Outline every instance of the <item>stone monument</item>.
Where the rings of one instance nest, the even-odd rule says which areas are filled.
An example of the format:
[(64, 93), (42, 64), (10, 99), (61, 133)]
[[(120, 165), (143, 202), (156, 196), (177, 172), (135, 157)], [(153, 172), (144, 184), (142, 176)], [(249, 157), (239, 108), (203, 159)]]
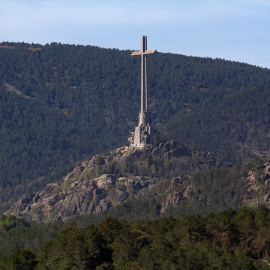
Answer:
[(130, 137), (127, 139), (130, 141), (130, 145), (134, 147), (137, 147), (142, 148), (146, 145), (151, 143), (153, 136), (153, 132), (151, 132), (149, 120), (150, 120), (147, 104), (147, 75), (146, 60), (146, 56), (149, 55), (156, 53), (156, 50), (147, 50), (147, 37), (143, 35), (142, 40), (142, 50), (140, 51), (132, 52), (131, 56), (141, 56), (141, 106), (139, 114), (139, 121), (138, 126), (135, 127), (135, 132), (130, 132)]

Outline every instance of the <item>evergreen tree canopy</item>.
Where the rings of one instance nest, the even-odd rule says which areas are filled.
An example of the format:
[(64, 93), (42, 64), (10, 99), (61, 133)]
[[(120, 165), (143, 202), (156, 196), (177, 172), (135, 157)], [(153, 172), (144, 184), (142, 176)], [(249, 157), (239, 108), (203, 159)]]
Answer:
[[(58, 180), (69, 171), (74, 164), (95, 154), (126, 144), (129, 130), (136, 126), (140, 103), (140, 59), (130, 57), (130, 51), (121, 51), (114, 49), (103, 49), (91, 46), (79, 46), (54, 43), (44, 45), (34, 44), (1, 42), (0, 47), (0, 136), (1, 140), (0, 157), (0, 212), (5, 211), (21, 195), (27, 191), (33, 192), (41, 189), (49, 182)], [(149, 110), (152, 114), (153, 126), (160, 130), (161, 134), (169, 139), (176, 139), (185, 144), (189, 144), (200, 150), (213, 152), (219, 159), (229, 162), (246, 159), (255, 155), (268, 153), (270, 148), (269, 126), (270, 104), (269, 86), (270, 71), (246, 64), (215, 59), (160, 53), (148, 61)]]

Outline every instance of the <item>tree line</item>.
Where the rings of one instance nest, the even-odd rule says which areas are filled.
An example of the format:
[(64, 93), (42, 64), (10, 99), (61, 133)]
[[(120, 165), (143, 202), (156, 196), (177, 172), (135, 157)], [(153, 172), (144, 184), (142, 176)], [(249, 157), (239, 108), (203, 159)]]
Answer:
[[(264, 206), (260, 206), (257, 210), (251, 210), (247, 208), (243, 208), (237, 211), (231, 209), (215, 214), (211, 213), (205, 216), (195, 215), (187, 215), (180, 219), (168, 217), (153, 221), (145, 221), (136, 219), (129, 223), (127, 221), (109, 217), (98, 225), (89, 224), (85, 227), (70, 227), (63, 229), (54, 237), (40, 244), (37, 251), (26, 248), (17, 249), (9, 254), (0, 256), (0, 269), (150, 269), (257, 269), (270, 269), (268, 262), (270, 243), (270, 210)], [(9, 232), (17, 228), (6, 228)], [(1, 223), (3, 224), (3, 217)]]

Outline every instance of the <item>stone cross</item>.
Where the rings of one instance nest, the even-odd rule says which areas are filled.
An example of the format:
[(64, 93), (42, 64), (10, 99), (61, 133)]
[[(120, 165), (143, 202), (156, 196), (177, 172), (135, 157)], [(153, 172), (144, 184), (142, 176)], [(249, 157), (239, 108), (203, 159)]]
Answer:
[(147, 78), (146, 59), (146, 55), (148, 55), (156, 53), (156, 50), (147, 50), (147, 36), (142, 36), (142, 50), (140, 51), (132, 52), (131, 56), (141, 56), (141, 110), (140, 113), (147, 112)]
[(153, 137), (153, 133), (150, 128), (149, 121), (149, 117), (147, 105), (147, 79), (146, 60), (146, 56), (152, 54), (156, 53), (156, 50), (147, 50), (147, 37), (143, 35), (142, 40), (142, 50), (140, 51), (132, 52), (131, 56), (141, 56), (141, 107), (139, 115), (139, 121), (138, 126), (135, 127), (135, 131), (134, 132), (130, 132), (130, 137), (127, 139), (129, 140), (132, 147), (140, 147), (138, 148), (144, 147), (148, 144), (151, 143)]

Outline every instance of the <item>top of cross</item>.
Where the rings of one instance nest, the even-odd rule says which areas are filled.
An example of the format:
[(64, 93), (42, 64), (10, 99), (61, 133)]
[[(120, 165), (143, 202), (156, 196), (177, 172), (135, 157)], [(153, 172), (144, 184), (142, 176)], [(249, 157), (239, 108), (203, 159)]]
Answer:
[(142, 55), (152, 54), (156, 53), (156, 50), (147, 50), (147, 36), (142, 36), (142, 49), (143, 50), (139, 51), (132, 52), (131, 56), (136, 56), (140, 55), (144, 56)]

